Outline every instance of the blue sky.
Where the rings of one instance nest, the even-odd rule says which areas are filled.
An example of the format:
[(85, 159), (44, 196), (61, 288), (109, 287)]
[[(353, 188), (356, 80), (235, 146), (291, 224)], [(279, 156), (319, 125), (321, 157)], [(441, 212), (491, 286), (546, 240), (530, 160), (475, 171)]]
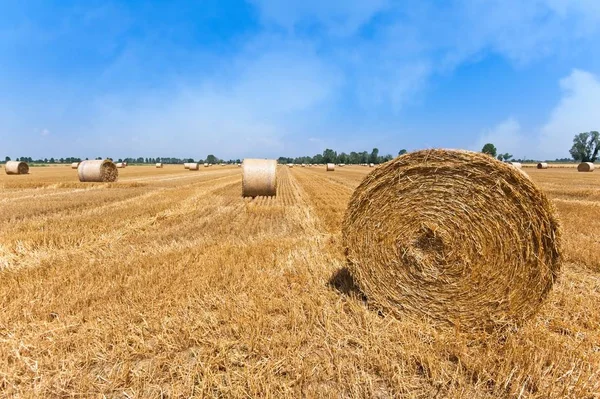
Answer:
[(567, 156), (574, 133), (600, 129), (600, 0), (433, 0), (411, 1), (305, 0), (301, 2), (265, 0), (154, 1), (113, 1), (3, 0), (0, 23), (0, 155), (41, 157), (152, 156), (205, 157), (209, 152), (223, 158), (294, 156), (319, 153), (327, 147), (342, 151), (380, 149), (381, 154), (435, 147), (478, 149), (488, 140), (515, 156), (548, 159)]

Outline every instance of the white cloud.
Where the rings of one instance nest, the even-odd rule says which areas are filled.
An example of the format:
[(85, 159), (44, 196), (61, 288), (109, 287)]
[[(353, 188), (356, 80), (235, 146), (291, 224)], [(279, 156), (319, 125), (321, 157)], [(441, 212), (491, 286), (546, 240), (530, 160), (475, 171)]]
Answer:
[(520, 158), (552, 159), (569, 157), (569, 153), (574, 135), (578, 133), (594, 130), (600, 130), (600, 82), (596, 76), (588, 72), (580, 70), (573, 70), (569, 76), (561, 80), (560, 85), (563, 91), (563, 95), (561, 99), (551, 112), (548, 121), (540, 127), (533, 129), (531, 135), (525, 133), (516, 119), (510, 118), (493, 128), (483, 132), (474, 146), (473, 150), (480, 150), (483, 145), (488, 142), (494, 143), (500, 152), (511, 152), (515, 157)]
[(42, 137), (43, 136), (47, 136), (50, 135), (50, 131), (47, 129), (42, 129), (40, 133)]

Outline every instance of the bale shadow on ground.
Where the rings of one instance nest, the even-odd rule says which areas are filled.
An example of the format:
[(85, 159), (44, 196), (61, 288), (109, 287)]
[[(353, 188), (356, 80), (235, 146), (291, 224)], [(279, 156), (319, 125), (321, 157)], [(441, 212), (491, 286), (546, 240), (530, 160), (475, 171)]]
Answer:
[(347, 267), (343, 267), (335, 272), (332, 276), (329, 281), (329, 285), (335, 289), (339, 292), (348, 296), (354, 297), (366, 302), (367, 299), (365, 295), (361, 292), (359, 288), (355, 283), (354, 279)]

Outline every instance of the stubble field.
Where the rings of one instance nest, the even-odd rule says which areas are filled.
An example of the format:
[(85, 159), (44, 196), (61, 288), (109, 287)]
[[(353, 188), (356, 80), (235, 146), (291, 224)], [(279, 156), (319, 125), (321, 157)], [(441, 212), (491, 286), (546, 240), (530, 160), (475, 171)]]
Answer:
[(600, 175), (567, 168), (542, 170), (525, 169), (555, 203), (563, 225), (564, 262), (562, 275), (541, 312), (522, 328), (474, 337), (457, 331), (439, 331), (423, 323), (408, 322), (381, 315), (353, 286), (345, 267), (340, 227), (349, 197), (370, 168), (347, 167), (328, 173), (322, 168), (279, 168), (277, 198), (242, 199), (240, 168), (212, 166), (193, 173), (178, 165), (162, 168), (136, 167), (121, 169), (118, 183), (78, 183), (75, 171), (67, 167), (32, 168), (28, 176), (0, 176), (0, 396), (11, 397), (333, 397), (600, 398)]

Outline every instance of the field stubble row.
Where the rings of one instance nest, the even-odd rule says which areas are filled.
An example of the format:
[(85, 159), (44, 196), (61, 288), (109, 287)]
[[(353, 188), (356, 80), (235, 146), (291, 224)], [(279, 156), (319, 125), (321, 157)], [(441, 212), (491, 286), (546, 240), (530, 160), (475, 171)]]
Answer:
[(598, 243), (581, 237), (598, 219), (599, 208), (579, 205), (569, 193), (589, 189), (591, 202), (600, 190), (595, 178), (561, 170), (527, 171), (556, 201), (565, 229), (566, 269), (541, 314), (520, 330), (475, 340), (459, 333), (436, 331), (425, 323), (419, 324), (383, 317), (364, 301), (345, 271), (339, 230), (348, 199), (369, 168), (347, 167), (330, 173), (314, 168), (280, 168), (278, 195), (273, 198), (242, 199), (240, 169), (228, 168), (186, 172), (170, 167), (160, 169), (133, 167), (123, 170), (120, 182), (108, 185), (72, 186), (73, 172), (50, 170), (15, 179), (0, 178), (0, 267), (4, 268), (0, 282), (0, 390), (8, 396), (56, 396), (102, 394), (117, 397), (181, 396), (266, 397), (330, 396), (363, 397), (506, 397), (593, 397), (600, 389), (600, 317), (596, 309), (600, 296)]

